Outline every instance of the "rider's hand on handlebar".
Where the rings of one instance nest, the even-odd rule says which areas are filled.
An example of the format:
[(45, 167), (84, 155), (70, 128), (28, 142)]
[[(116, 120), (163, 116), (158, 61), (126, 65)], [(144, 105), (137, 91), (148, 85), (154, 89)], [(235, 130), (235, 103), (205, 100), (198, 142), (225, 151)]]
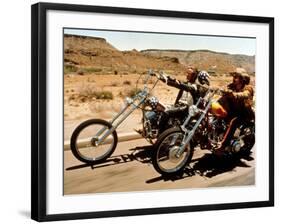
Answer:
[(222, 92), (225, 96), (233, 96), (233, 91), (229, 89), (223, 89)]
[(160, 74), (160, 80), (166, 83), (167, 83), (169, 76), (163, 75), (165, 74)]

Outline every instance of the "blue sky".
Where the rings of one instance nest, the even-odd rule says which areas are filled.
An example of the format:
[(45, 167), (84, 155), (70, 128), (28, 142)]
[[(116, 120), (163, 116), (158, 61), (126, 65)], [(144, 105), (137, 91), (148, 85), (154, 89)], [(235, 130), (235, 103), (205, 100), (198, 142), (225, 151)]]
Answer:
[(181, 34), (144, 33), (142, 32), (109, 31), (95, 30), (73, 29), (65, 29), (63, 33), (70, 34), (74, 34), (78, 35), (100, 37), (105, 38), (108, 42), (121, 51), (126, 50), (130, 50), (135, 49), (139, 50), (152, 49), (166, 49), (189, 50), (194, 50), (205, 49), (219, 52), (223, 52), (232, 54), (236, 54), (255, 55), (256, 43), (256, 38), (251, 38), (211, 36)]

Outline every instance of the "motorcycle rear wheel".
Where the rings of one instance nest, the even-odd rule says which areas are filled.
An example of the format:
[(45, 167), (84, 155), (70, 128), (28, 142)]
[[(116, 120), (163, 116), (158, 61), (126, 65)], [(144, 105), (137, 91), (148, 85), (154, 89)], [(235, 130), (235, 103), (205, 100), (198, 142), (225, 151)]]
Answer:
[(115, 149), (117, 145), (118, 137), (117, 139), (117, 134), (115, 130), (104, 140), (104, 142), (96, 146), (95, 143), (102, 135), (96, 136), (99, 130), (104, 129), (104, 133), (109, 130), (113, 126), (109, 122), (99, 119), (92, 119), (84, 122), (79, 125), (74, 131), (71, 137), (71, 150), (73, 154), (76, 158), (82, 162), (89, 164), (93, 164), (98, 163), (104, 161), (111, 156)]
[(245, 144), (242, 149), (242, 152), (245, 153), (250, 153), (255, 143), (255, 124), (254, 122), (250, 122), (246, 125), (245, 125), (241, 131), (241, 135), (245, 135), (243, 139), (245, 143)]
[(152, 162), (154, 167), (156, 171), (162, 175), (176, 175), (182, 173), (190, 161), (193, 155), (194, 147), (189, 144), (183, 154), (178, 158), (176, 157), (176, 153), (183, 139), (184, 135), (183, 131), (178, 127), (168, 129), (161, 134), (155, 143), (152, 158)]

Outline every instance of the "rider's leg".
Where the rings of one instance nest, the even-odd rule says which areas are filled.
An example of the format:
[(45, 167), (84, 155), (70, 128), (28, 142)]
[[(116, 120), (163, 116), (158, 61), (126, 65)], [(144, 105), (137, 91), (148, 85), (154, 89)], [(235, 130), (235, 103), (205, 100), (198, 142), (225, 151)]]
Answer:
[(231, 120), (228, 128), (221, 143), (221, 144), (216, 150), (219, 154), (219, 152), (223, 152), (226, 146), (227, 147), (230, 143), (231, 139), (232, 139), (235, 132), (240, 122), (239, 123), (240, 119), (236, 117)]

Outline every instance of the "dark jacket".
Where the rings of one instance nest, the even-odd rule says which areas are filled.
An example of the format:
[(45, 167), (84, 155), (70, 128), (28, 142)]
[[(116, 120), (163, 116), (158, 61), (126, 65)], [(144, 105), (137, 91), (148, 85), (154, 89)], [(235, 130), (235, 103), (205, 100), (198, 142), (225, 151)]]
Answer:
[(179, 103), (182, 98), (184, 94), (184, 92), (188, 92), (191, 94), (193, 101), (195, 104), (201, 95), (203, 97), (207, 90), (207, 88), (204, 88), (200, 85), (195, 84), (197, 83), (183, 82), (182, 82), (178, 80), (169, 78), (167, 81), (167, 85), (174, 87), (179, 89), (179, 91), (175, 101), (175, 105)]

